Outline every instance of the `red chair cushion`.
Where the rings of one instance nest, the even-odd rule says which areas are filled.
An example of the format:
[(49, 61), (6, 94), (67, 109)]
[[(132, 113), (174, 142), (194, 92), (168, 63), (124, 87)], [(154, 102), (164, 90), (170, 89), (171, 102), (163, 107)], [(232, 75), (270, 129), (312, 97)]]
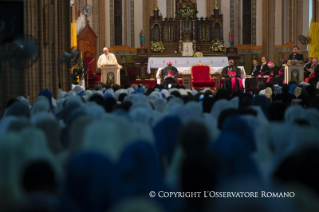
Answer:
[(205, 81), (209, 81), (210, 79), (210, 71), (209, 66), (193, 66), (192, 69), (192, 73), (193, 81), (198, 81), (200, 80)]
[(207, 86), (211, 87), (215, 86), (216, 82), (214, 81), (204, 81), (200, 80), (202, 81), (193, 81), (192, 84), (194, 87), (198, 87), (199, 86), (203, 87)]

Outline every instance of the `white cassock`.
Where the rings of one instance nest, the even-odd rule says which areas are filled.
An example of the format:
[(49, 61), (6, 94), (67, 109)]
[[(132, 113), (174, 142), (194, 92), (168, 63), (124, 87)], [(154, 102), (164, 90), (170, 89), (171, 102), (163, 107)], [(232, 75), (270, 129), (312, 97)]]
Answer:
[(108, 55), (103, 54), (99, 56), (99, 58), (97, 62), (97, 67), (98, 67), (105, 64), (118, 64), (117, 61), (117, 60), (114, 54), (110, 53), (108, 53)]
[[(117, 60), (114, 54), (112, 53), (108, 53), (108, 55), (103, 54), (99, 56), (99, 58), (97, 62), (97, 67), (102, 66), (100, 65), (111, 64), (117, 64), (118, 66)], [(102, 70), (101, 72), (101, 82), (106, 83), (107, 79), (107, 75)]]

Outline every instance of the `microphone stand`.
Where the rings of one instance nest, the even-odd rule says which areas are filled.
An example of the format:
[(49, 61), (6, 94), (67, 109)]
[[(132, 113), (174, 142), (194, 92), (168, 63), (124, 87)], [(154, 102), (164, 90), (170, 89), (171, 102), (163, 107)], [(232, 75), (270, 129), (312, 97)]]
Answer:
[[(96, 59), (94, 58), (87, 64), (87, 68), (89, 68), (89, 65)], [(87, 88), (88, 86), (88, 73), (89, 75), (88, 71), (88, 69), (86, 74), (87, 76)]]

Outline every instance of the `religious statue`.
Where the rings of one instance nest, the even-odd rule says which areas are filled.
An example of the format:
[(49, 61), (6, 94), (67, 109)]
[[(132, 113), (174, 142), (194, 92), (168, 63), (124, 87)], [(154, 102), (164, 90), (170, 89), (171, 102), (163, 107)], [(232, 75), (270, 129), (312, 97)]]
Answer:
[(145, 39), (144, 35), (143, 30), (141, 30), (139, 35), (140, 37), (140, 48), (144, 48)]
[(234, 46), (234, 33), (233, 28), (229, 33), (229, 42), (231, 47)]

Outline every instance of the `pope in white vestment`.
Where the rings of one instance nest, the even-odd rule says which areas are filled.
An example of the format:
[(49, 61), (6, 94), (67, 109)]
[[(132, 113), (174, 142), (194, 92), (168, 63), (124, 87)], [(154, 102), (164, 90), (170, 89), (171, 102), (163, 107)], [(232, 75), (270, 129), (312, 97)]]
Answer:
[[(122, 66), (118, 64), (117, 60), (114, 54), (110, 53), (109, 52), (108, 48), (104, 47), (106, 48), (103, 48), (103, 54), (99, 56), (99, 58), (97, 62), (97, 67), (102, 69), (103, 65), (110, 64), (114, 64), (118, 65), (118, 68), (121, 69), (122, 67)], [(105, 74), (102, 70), (101, 78), (101, 82), (106, 83), (107, 79), (106, 72)]]
[[(103, 54), (99, 56), (99, 58), (97, 62), (97, 67), (100, 68), (104, 65), (107, 64), (118, 64), (117, 61), (117, 60), (114, 54), (110, 53), (109, 52), (107, 48), (104, 48), (103, 50)], [(120, 68), (121, 68), (120, 64), (119, 67)]]

